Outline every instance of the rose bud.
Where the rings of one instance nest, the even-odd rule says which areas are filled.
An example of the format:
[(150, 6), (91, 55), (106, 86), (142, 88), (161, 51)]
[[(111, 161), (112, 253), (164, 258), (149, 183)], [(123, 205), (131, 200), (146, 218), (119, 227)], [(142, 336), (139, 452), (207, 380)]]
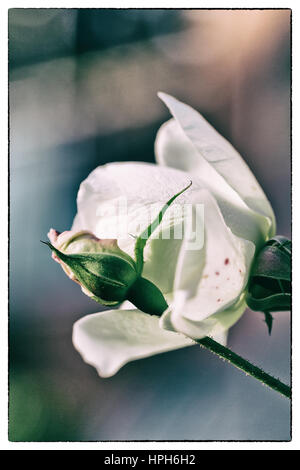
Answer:
[(249, 307), (254, 311), (271, 312), (289, 310), (291, 307), (291, 241), (282, 236), (275, 236), (267, 242), (258, 254), (254, 262), (251, 272), (246, 300)]
[(150, 281), (141, 277), (141, 270), (130, 256), (119, 248), (116, 239), (99, 239), (88, 231), (67, 231), (60, 233), (52, 229), (47, 233), (51, 243), (45, 242), (52, 250), (52, 256), (62, 267), (70, 279), (80, 284), (83, 292), (94, 300), (104, 305), (114, 306), (127, 299), (146, 313), (155, 314), (161, 314), (167, 307), (164, 297), (160, 290)]
[(47, 243), (52, 250), (52, 257), (62, 266), (68, 277), (81, 285), (83, 292), (97, 301), (105, 305), (113, 305), (122, 302), (127, 296), (127, 292), (129, 288), (136, 280), (138, 276), (136, 270), (135, 263), (132, 258), (120, 249), (115, 239), (99, 239), (91, 233), (87, 231), (73, 232), (75, 231), (66, 231), (60, 234), (52, 228), (47, 236), (52, 243)]

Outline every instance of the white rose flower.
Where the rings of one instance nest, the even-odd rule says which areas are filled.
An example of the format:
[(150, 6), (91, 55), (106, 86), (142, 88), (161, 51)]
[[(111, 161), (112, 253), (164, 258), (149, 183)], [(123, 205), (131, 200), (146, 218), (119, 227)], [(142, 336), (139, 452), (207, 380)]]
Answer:
[(77, 200), (78, 210), (72, 228), (73, 232), (88, 231), (102, 239), (117, 239), (121, 249), (132, 256), (135, 242), (133, 236), (120, 237), (120, 217), (116, 216), (120, 198), (126, 199), (127, 209), (123, 220), (134, 234), (146, 227), (151, 217), (150, 212), (154, 204), (161, 205), (191, 181), (192, 187), (178, 197), (175, 203), (192, 205), (195, 219), (202, 218), (202, 213), (197, 208), (204, 205), (204, 242), (198, 249), (190, 250), (190, 243), (195, 235), (191, 229), (184, 229), (184, 236), (180, 239), (158, 236), (183, 224), (183, 217), (174, 215), (164, 220), (147, 242), (144, 254), (143, 277), (155, 284), (165, 296), (169, 306), (161, 317), (150, 315), (130, 306), (86, 316), (75, 323), (73, 331), (73, 344), (86, 362), (94, 366), (102, 377), (112, 376), (127, 362), (137, 359), (195, 344), (194, 340), (209, 336), (225, 344), (228, 330), (242, 315), (246, 307), (244, 296), (250, 269), (256, 250), (275, 233), (275, 221), (272, 209), (257, 181), (239, 154), (198, 112), (168, 95), (160, 93), (160, 97), (166, 104), (174, 117), (160, 128), (155, 144), (157, 164), (139, 163), (113, 163), (96, 168), (80, 186)]

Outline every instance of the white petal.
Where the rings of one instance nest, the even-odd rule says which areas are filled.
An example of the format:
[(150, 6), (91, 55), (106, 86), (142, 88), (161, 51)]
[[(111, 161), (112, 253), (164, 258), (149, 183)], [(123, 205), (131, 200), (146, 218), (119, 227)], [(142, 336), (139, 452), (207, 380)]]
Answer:
[[(174, 299), (169, 309), (163, 316), (161, 320), (162, 327), (179, 331), (194, 338), (205, 335), (210, 335), (219, 329), (217, 323), (222, 322), (222, 315), (228, 318), (228, 309), (237, 302), (245, 288), (248, 279), (250, 267), (256, 249), (253, 243), (236, 237), (226, 225), (215, 199), (205, 189), (193, 193), (193, 200), (195, 204), (194, 217), (199, 217), (197, 210), (197, 204), (204, 204), (205, 242), (202, 248), (194, 251), (190, 249), (190, 243), (194, 236), (193, 232), (186, 230), (177, 265), (174, 287)], [(241, 313), (231, 312), (234, 318), (238, 319)], [(225, 329), (222, 325), (221, 332)]]
[(162, 126), (158, 134), (156, 144), (156, 154), (158, 162), (194, 173), (200, 176), (210, 190), (218, 197), (226, 198), (237, 205), (244, 206), (237, 203), (236, 195), (240, 196), (245, 205), (258, 214), (265, 216), (268, 219), (259, 218), (261, 227), (266, 236), (272, 236), (275, 231), (275, 221), (272, 209), (260, 186), (250, 170), (239, 154), (226, 139), (221, 136), (197, 111), (164, 93), (159, 93), (159, 96), (169, 108), (177, 122), (171, 121)]
[(270, 220), (249, 208), (239, 195), (225, 180), (198, 152), (176, 121), (173, 119), (163, 125), (160, 129), (157, 136), (155, 145), (157, 162), (162, 165), (166, 165), (187, 171), (191, 176), (192, 181), (199, 187), (206, 188), (215, 196), (227, 224), (237, 236), (253, 241), (257, 245), (262, 244), (265, 240), (270, 229)]
[(124, 365), (133, 360), (147, 357), (152, 355), (177, 349), (195, 344), (192, 340), (185, 337), (177, 333), (167, 331), (159, 327), (159, 318), (155, 316), (151, 316), (138, 310), (111, 310), (86, 316), (76, 322), (73, 328), (73, 343), (75, 347), (83, 357), (84, 361), (96, 368), (99, 375), (103, 377), (109, 377), (113, 375)]
[(224, 331), (214, 335), (212, 335), (212, 338), (217, 342), (225, 346), (227, 345), (228, 334), (228, 330)]
[(191, 338), (200, 339), (206, 336), (209, 336), (224, 345), (226, 345), (228, 332), (229, 328), (237, 322), (246, 310), (247, 306), (242, 295), (240, 300), (235, 304), (227, 309), (210, 316), (202, 321), (192, 321), (182, 316), (178, 315), (174, 316), (174, 312), (170, 309), (164, 313), (160, 320), (160, 326), (170, 331), (179, 331)]
[[(162, 168), (154, 164), (141, 163), (115, 163), (99, 166), (81, 183), (77, 198), (78, 213), (71, 229), (77, 230), (87, 227), (100, 238), (104, 238), (103, 233), (107, 234), (111, 232), (117, 236), (105, 236), (105, 238), (120, 238), (120, 236), (129, 235), (126, 231), (127, 227), (121, 226), (122, 214), (126, 217), (128, 208), (131, 216), (137, 217), (128, 223), (131, 230), (138, 230), (139, 225), (143, 226), (150, 222), (149, 205), (157, 203), (164, 204), (169, 198), (189, 183), (189, 178), (185, 173), (172, 169)], [(180, 199), (184, 200), (183, 194)]]
[(183, 171), (192, 172), (197, 171), (203, 160), (203, 159), (187, 136), (185, 134), (183, 130), (175, 119), (171, 117), (171, 119), (162, 124), (157, 133), (155, 144), (155, 156), (158, 164), (179, 169)]
[[(249, 271), (255, 250), (253, 243), (236, 237), (226, 225), (216, 202), (207, 190), (200, 190), (193, 193), (194, 211), (194, 218), (203, 217), (196, 208), (204, 206), (204, 224), (205, 238), (203, 247), (196, 250), (190, 249), (191, 241), (195, 236), (191, 226), (190, 232), (186, 230), (177, 265), (174, 287), (175, 293), (174, 305), (176, 310), (176, 298), (184, 296), (186, 304), (182, 315), (187, 318), (198, 321), (204, 319), (218, 311), (222, 311), (234, 303), (240, 296), (244, 289), (248, 279)], [(196, 225), (201, 226), (202, 220)]]

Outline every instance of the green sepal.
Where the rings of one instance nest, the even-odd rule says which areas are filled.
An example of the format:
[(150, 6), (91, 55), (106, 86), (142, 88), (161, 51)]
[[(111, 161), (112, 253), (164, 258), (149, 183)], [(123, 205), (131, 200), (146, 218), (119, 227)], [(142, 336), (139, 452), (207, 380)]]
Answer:
[(266, 245), (269, 246), (274, 246), (278, 247), (279, 250), (286, 253), (289, 256), (291, 256), (292, 250), (292, 245), (291, 241), (287, 238), (283, 236), (279, 235), (276, 235), (266, 242)]
[(80, 284), (96, 297), (98, 302), (107, 305), (116, 305), (126, 299), (126, 295), (129, 288), (137, 278), (137, 274), (134, 263), (132, 263), (118, 255), (108, 252), (76, 254), (66, 254), (57, 249), (50, 242), (42, 242), (49, 246), (63, 263), (67, 265), (73, 273)]
[(115, 307), (117, 306), (122, 302), (118, 301), (111, 301), (105, 300), (95, 296), (91, 296), (90, 298), (96, 302), (102, 305), (109, 307)]
[(247, 305), (254, 311), (271, 312), (290, 310), (291, 306), (291, 242), (287, 238), (280, 236), (276, 236), (268, 241), (257, 255), (251, 270), (246, 298)]
[(263, 312), (265, 316), (265, 320), (264, 321), (266, 324), (268, 328), (269, 335), (271, 335), (272, 328), (273, 324), (273, 320), (274, 320), (272, 315), (270, 314), (272, 313), (265, 311), (267, 312)]
[(145, 246), (148, 240), (153, 233), (156, 229), (161, 223), (164, 215), (167, 210), (177, 197), (178, 197), (184, 192), (192, 186), (192, 180), (185, 188), (170, 198), (160, 211), (157, 216), (151, 224), (143, 231), (139, 237), (137, 237), (134, 250), (137, 269), (138, 275), (142, 273), (144, 261), (143, 260), (143, 254)]
[(103, 239), (105, 240), (98, 239), (92, 234), (87, 231), (83, 230), (80, 232), (76, 232), (57, 248), (65, 254), (95, 254), (99, 253), (121, 257), (123, 260), (127, 260), (132, 266), (135, 270), (135, 262), (127, 253), (120, 249), (115, 239)]

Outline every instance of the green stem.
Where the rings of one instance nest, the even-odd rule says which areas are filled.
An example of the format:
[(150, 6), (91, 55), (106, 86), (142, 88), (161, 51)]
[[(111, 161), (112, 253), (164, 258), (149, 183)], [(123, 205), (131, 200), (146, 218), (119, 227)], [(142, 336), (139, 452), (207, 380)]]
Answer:
[(269, 387), (274, 390), (288, 398), (291, 398), (291, 388), (277, 379), (268, 374), (261, 369), (255, 366), (248, 361), (244, 359), (226, 347), (223, 346), (209, 337), (205, 337), (205, 338), (195, 341), (203, 347), (209, 350), (220, 357), (226, 360), (230, 363), (244, 372), (248, 375), (250, 375)]
[[(211, 338), (206, 336), (203, 339), (195, 340), (201, 346), (207, 349), (222, 358), (228, 361), (232, 365), (258, 380), (272, 389), (288, 398), (291, 398), (291, 388), (277, 379), (273, 377), (237, 354), (215, 341)], [(144, 312), (153, 315), (161, 316), (168, 306), (164, 297), (160, 290), (151, 282), (145, 278), (139, 277), (131, 287), (127, 294), (127, 299), (133, 303), (138, 308)]]

